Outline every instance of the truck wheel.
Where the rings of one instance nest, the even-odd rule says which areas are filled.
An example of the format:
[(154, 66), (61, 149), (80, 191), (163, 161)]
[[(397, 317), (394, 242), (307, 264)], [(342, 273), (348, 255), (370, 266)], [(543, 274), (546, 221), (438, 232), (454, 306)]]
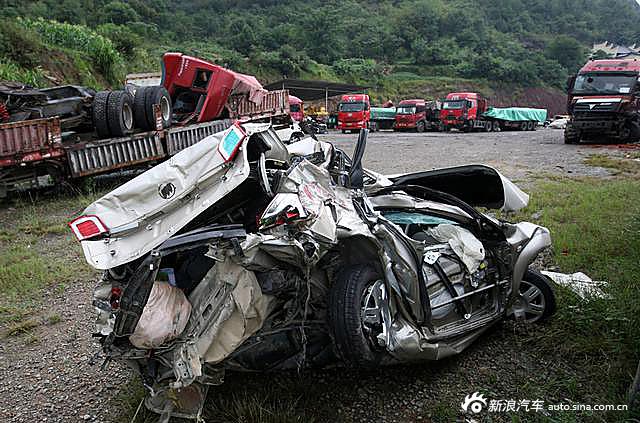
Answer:
[(580, 142), (580, 136), (577, 130), (569, 123), (568, 122), (564, 132), (564, 143), (567, 144), (579, 144)]
[(156, 129), (156, 121), (154, 111), (154, 105), (159, 104), (162, 120), (162, 128), (164, 129), (170, 127), (172, 122), (172, 101), (166, 89), (162, 86), (154, 86), (152, 87), (148, 87), (145, 91), (145, 104), (147, 120), (149, 129), (152, 130)]
[(111, 135), (119, 137), (124, 136), (131, 132), (134, 126), (133, 107), (133, 100), (130, 94), (124, 91), (112, 91), (108, 99), (107, 110), (108, 124)]
[(107, 105), (110, 93), (110, 91), (100, 91), (94, 96), (93, 105), (93, 123), (97, 134), (99, 138), (106, 138), (110, 136), (107, 113)]
[(423, 121), (419, 121), (417, 124), (416, 129), (418, 133), (421, 133), (425, 131), (425, 123)]
[(145, 101), (146, 91), (148, 87), (137, 87), (134, 98), (134, 122), (137, 127), (143, 130), (152, 130), (153, 128), (149, 127), (147, 116), (147, 112), (146, 105)]
[(347, 131), (343, 129), (341, 132), (343, 133), (341, 134), (346, 134)]
[(499, 132), (501, 129), (499, 121), (493, 121), (492, 124), (492, 128), (493, 132)]
[(521, 131), (525, 131), (528, 130), (528, 122), (526, 121), (524, 121), (520, 123), (519, 128)]
[(356, 266), (348, 267), (342, 271), (331, 290), (329, 302), (329, 317), (335, 345), (339, 357), (347, 364), (354, 366), (373, 366), (380, 362), (384, 354), (384, 349), (377, 344), (376, 335), (382, 331), (382, 317), (377, 310), (377, 299), (372, 294), (375, 285), (381, 283), (383, 278), (377, 273), (373, 267), (366, 265), (358, 265)]

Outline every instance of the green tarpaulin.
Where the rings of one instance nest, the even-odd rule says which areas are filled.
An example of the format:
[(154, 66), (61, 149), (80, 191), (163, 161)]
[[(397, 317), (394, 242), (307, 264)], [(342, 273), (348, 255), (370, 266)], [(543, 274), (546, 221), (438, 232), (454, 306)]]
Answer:
[(547, 109), (540, 109), (516, 107), (511, 107), (509, 108), (491, 108), (482, 116), (508, 121), (537, 121), (541, 123), (545, 123), (547, 116)]
[(391, 120), (395, 120), (396, 113), (396, 109), (394, 108), (371, 107), (371, 120), (383, 120), (387, 119)]

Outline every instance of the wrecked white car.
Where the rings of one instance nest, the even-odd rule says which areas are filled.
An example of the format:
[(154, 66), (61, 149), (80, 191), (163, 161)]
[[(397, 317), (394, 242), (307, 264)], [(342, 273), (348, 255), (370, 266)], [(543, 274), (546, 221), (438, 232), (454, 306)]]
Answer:
[(105, 271), (92, 300), (98, 315), (96, 334), (101, 340), (106, 360), (125, 361), (139, 373), (148, 391), (146, 406), (164, 416), (198, 417), (209, 385), (222, 384), (226, 369), (260, 371), (303, 368), (338, 363), (351, 366), (372, 366), (422, 360), (437, 360), (460, 352), (498, 320), (511, 316), (530, 322), (542, 321), (553, 313), (556, 299), (546, 277), (528, 268), (538, 253), (551, 244), (548, 229), (529, 223), (510, 224), (479, 212), (476, 208), (515, 210), (526, 205), (529, 197), (491, 167), (475, 165), (386, 177), (362, 168), (367, 131), (362, 130), (352, 158), (330, 144), (310, 137), (285, 145), (267, 124), (246, 124), (206, 138), (94, 202), (70, 226), (80, 241), (89, 264)]

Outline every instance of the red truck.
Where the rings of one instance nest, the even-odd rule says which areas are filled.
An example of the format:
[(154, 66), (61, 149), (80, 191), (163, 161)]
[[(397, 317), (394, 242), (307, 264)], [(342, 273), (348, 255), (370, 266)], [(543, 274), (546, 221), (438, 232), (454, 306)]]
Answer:
[(299, 98), (295, 96), (289, 95), (289, 106), (291, 119), (294, 121), (301, 122), (304, 120), (304, 110), (303, 101)]
[(476, 129), (493, 129), (492, 125), (488, 128), (487, 122), (481, 119), (482, 114), (488, 110), (488, 100), (478, 93), (472, 92), (455, 92), (448, 94), (446, 98), (442, 103), (442, 108), (440, 111), (440, 119), (443, 130), (447, 131), (453, 128), (462, 130), (466, 132)]
[(569, 78), (567, 85), (568, 91), (568, 101), (567, 106), (570, 117), (565, 130), (564, 139), (566, 144), (577, 144), (582, 140), (611, 139), (627, 142), (640, 140), (640, 60), (634, 59), (608, 59), (606, 60), (591, 60), (575, 75)]
[(349, 130), (357, 130), (370, 127), (369, 126), (371, 116), (370, 113), (370, 100), (368, 94), (350, 94), (342, 96), (341, 101), (338, 106), (338, 119), (337, 128), (341, 130), (344, 134)]
[(395, 123), (393, 128), (395, 131), (410, 130), (415, 130), (418, 132), (423, 132), (426, 130), (437, 129), (439, 126), (439, 106), (438, 102), (430, 101), (428, 102), (423, 99), (409, 99), (405, 100), (401, 100), (396, 109)]
[(10, 122), (0, 124), (0, 198), (13, 190), (48, 185), (67, 179), (73, 179), (143, 165), (169, 157), (209, 135), (226, 129), (235, 120), (260, 120), (289, 122), (289, 102), (287, 90), (266, 92), (254, 77), (243, 75), (196, 58), (176, 53), (166, 53), (163, 58), (162, 86), (141, 87), (127, 86), (125, 90), (95, 92), (71, 86), (45, 90), (29, 89), (14, 85), (0, 85), (0, 101), (8, 107)]
[(478, 93), (472, 92), (461, 92), (457, 93), (449, 93), (443, 102), (440, 114), (441, 127), (445, 132), (453, 128), (468, 132), (476, 130), (483, 131), (517, 130), (528, 131), (534, 131), (538, 123), (543, 123), (548, 115), (546, 109), (539, 109), (520, 107), (497, 108), (489, 107), (488, 100)]

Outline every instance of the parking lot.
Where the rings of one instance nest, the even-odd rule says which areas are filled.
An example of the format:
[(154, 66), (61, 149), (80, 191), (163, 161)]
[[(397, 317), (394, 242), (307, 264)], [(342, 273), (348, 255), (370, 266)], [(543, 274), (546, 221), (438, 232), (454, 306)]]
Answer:
[[(581, 176), (606, 176), (609, 172), (583, 164), (584, 158), (594, 153), (621, 154), (614, 148), (601, 148), (590, 144), (574, 145), (565, 145), (563, 141), (563, 130), (539, 129), (533, 132), (509, 131), (493, 133), (429, 132), (425, 133), (380, 131), (370, 134), (364, 163), (366, 167), (384, 173), (398, 173), (475, 163), (480, 163), (494, 166), (511, 179), (522, 181), (534, 176), (546, 173)], [(357, 134), (342, 134), (337, 131), (329, 134), (320, 135), (320, 139), (332, 141), (339, 147), (350, 153), (357, 138)]]
[[(100, 370), (100, 360), (92, 367), (88, 363), (100, 347), (89, 336), (94, 317), (89, 302), (96, 275), (88, 270), (78, 246), (64, 224), (98, 191), (85, 198), (59, 198), (43, 195), (36, 205), (23, 197), (0, 205), (0, 250), (7, 251), (15, 246), (24, 248), (24, 256), (31, 251), (46, 251), (46, 260), (56, 260), (69, 271), (66, 280), (50, 269), (41, 287), (31, 293), (23, 315), (0, 320), (0, 380), (0, 421), (121, 421), (123, 413), (130, 417), (138, 404), (142, 389), (137, 380), (127, 383), (129, 371), (119, 366), (110, 366), (106, 372)], [(461, 355), (442, 362), (364, 371), (333, 369), (297, 374), (230, 374), (222, 387), (209, 390), (213, 407), (237, 406), (238, 402), (266, 398), (260, 407), (289, 407), (305, 421), (348, 421), (376, 422), (453, 421), (464, 395), (486, 388), (499, 398), (519, 398), (530, 393), (519, 389), (524, 384), (555, 384), (577, 373), (577, 380), (584, 376), (567, 361), (556, 362), (554, 357), (539, 353), (535, 339), (545, 328), (524, 329), (508, 322), (497, 326)], [(585, 164), (584, 160), (595, 153), (623, 157), (628, 150), (612, 146), (564, 145), (561, 130), (540, 129), (534, 132), (464, 133), (408, 133), (378, 132), (370, 135), (364, 162), (367, 168), (389, 174), (474, 163), (490, 164), (526, 188), (540, 178), (559, 176), (583, 176), (610, 177), (610, 170)], [(358, 134), (331, 133), (318, 136), (351, 153)], [(568, 393), (559, 387), (545, 399), (558, 402)], [(17, 322), (30, 321), (26, 328), (8, 333)], [(9, 263), (10, 257), (5, 257), (0, 263)]]

